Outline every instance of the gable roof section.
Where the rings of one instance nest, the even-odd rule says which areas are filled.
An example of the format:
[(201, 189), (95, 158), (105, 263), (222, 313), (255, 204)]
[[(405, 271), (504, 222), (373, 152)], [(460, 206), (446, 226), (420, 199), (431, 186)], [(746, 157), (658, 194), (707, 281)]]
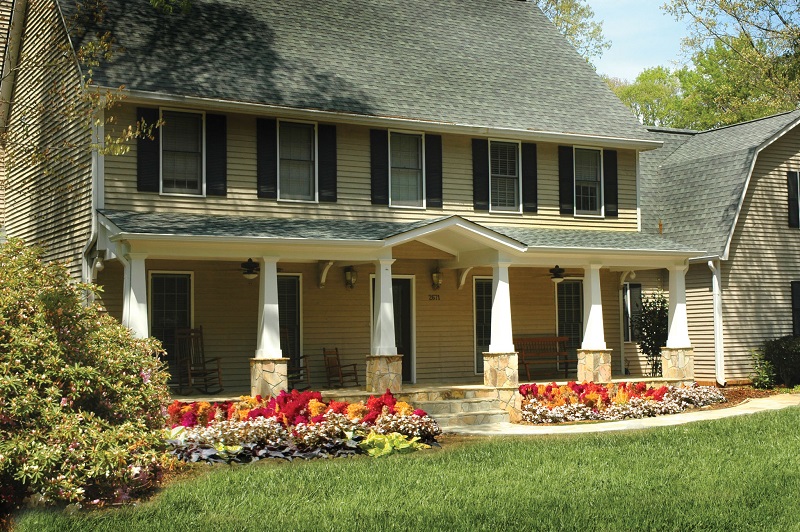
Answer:
[(708, 256), (718, 256), (726, 260), (730, 240), (757, 155), (780, 135), (800, 123), (800, 111), (794, 111), (726, 127), (698, 133), (685, 131), (651, 129), (658, 139), (665, 141), (664, 147), (654, 151), (641, 153), (643, 232), (658, 233), (659, 221), (663, 222), (664, 235), (695, 249), (705, 249)]
[[(189, 14), (160, 15), (145, 2), (106, 0), (108, 7), (104, 29), (109, 29), (124, 49), (109, 65), (94, 70), (95, 84), (114, 88), (123, 85), (133, 93), (206, 99), (445, 124), (641, 141), (652, 143), (652, 137), (533, 3), (516, 0), (279, 0), (193, 0)], [(72, 2), (61, 0), (62, 11), (69, 19)]]

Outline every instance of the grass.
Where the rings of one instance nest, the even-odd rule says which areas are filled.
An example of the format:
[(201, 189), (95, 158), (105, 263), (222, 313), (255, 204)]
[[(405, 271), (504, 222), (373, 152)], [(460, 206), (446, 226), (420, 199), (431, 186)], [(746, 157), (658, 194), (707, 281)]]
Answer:
[(32, 510), (17, 516), (14, 530), (59, 531), (174, 531), (351, 530), (694, 530), (759, 529), (800, 530), (800, 430), (800, 408), (680, 426), (627, 433), (469, 440), (440, 449), (381, 459), (361, 458), (289, 463), (268, 461), (246, 466), (203, 467), (196, 477), (172, 483), (151, 499), (134, 507), (69, 514), (58, 510)]

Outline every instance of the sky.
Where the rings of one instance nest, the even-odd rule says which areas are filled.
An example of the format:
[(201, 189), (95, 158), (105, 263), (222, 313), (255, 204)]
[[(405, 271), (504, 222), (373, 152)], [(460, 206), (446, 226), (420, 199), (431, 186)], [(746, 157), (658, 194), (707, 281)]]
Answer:
[(612, 42), (611, 48), (605, 51), (600, 59), (592, 59), (599, 73), (632, 81), (643, 70), (650, 67), (663, 66), (674, 67), (676, 62), (682, 63), (681, 40), (688, 32), (685, 22), (676, 22), (672, 16), (666, 14), (659, 8), (665, 0), (587, 0), (595, 13), (595, 19), (603, 22), (603, 32), (606, 39)]

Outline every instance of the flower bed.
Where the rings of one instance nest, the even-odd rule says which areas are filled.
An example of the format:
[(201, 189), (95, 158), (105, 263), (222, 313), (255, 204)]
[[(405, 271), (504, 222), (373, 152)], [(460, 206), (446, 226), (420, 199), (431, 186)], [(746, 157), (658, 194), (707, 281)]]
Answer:
[(612, 383), (605, 386), (589, 382), (581, 384), (572, 382), (562, 386), (554, 384), (526, 384), (520, 386), (519, 391), (522, 396), (522, 421), (538, 424), (595, 420), (621, 420), (631, 418), (652, 417), (658, 415), (679, 413), (689, 408), (695, 408), (726, 401), (720, 391), (714, 387), (706, 387), (694, 385), (686, 387), (662, 386), (658, 388), (649, 387), (644, 383)]
[(371, 396), (366, 402), (350, 403), (335, 401), (324, 403), (320, 392), (292, 390), (271, 398), (242, 396), (239, 401), (214, 403), (202, 402), (186, 403), (175, 401), (167, 408), (172, 431), (170, 443), (176, 456), (184, 461), (235, 462), (247, 462), (264, 458), (308, 458), (352, 455), (362, 453), (379, 455), (425, 448), (436, 442), (435, 437), (442, 432), (436, 422), (422, 410), (416, 410), (408, 403), (397, 401), (389, 391), (378, 397)]

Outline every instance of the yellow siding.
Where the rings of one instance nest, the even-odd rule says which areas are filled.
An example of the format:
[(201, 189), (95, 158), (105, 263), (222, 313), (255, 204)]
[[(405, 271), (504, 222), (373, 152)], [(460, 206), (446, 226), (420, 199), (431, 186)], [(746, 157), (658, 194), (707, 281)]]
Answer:
[(723, 312), (726, 367), (726, 378), (731, 379), (748, 378), (751, 370), (750, 350), (758, 347), (764, 340), (790, 334), (792, 330), (790, 281), (800, 280), (800, 230), (788, 227), (786, 171), (800, 171), (800, 133), (796, 128), (778, 140), (759, 155), (733, 238), (729, 258), (723, 265)]
[[(258, 199), (256, 193), (256, 117), (231, 113), (228, 118), (228, 197), (194, 197), (161, 195), (136, 192), (136, 144), (132, 141), (130, 152), (122, 156), (106, 158), (105, 206), (109, 209), (128, 210), (158, 210), (213, 214), (234, 214), (261, 216), (324, 218), (343, 217), (351, 219), (390, 220), (414, 220), (453, 214), (467, 216), (477, 223), (615, 230), (636, 230), (636, 153), (631, 150), (618, 150), (620, 218), (579, 218), (559, 215), (557, 144), (538, 143), (539, 213), (520, 215), (477, 213), (473, 211), (471, 136), (443, 135), (443, 209), (394, 209), (384, 206), (372, 206), (370, 196), (370, 162), (369, 127), (337, 125), (338, 177), (338, 202), (314, 204)], [(120, 128), (135, 121), (135, 107), (127, 104), (116, 113)]]
[(686, 275), (687, 312), (689, 325), (689, 335), (694, 351), (694, 363), (695, 379), (709, 381), (715, 380), (714, 325), (712, 274), (706, 263), (692, 264)]
[[(5, 159), (8, 177), (5, 199), (6, 204), (5, 223), (8, 234), (44, 246), (47, 259), (65, 261), (74, 277), (82, 275), (80, 253), (88, 238), (91, 225), (91, 209), (90, 138), (88, 126), (83, 120), (66, 118), (60, 113), (69, 105), (82, 106), (75, 94), (81, 78), (70, 56), (63, 57), (60, 46), (67, 41), (65, 31), (52, 2), (47, 0), (31, 0), (29, 4), (19, 70), (17, 74), (9, 122), (9, 137)], [(45, 162), (32, 161), (31, 148), (49, 149)], [(63, 85), (63, 95), (56, 90)]]

